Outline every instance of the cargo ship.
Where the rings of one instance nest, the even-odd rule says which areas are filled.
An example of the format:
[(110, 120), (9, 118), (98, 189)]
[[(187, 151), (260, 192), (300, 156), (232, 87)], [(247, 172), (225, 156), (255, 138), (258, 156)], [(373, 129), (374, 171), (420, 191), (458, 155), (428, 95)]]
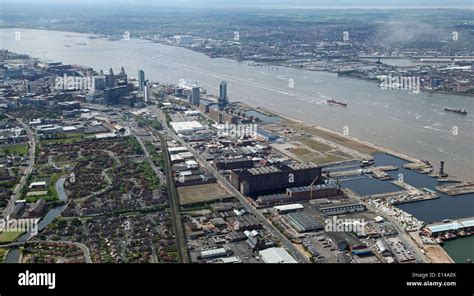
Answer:
[(465, 115), (467, 114), (467, 110), (463, 108), (462, 109), (458, 109), (450, 108), (447, 107), (443, 109), (446, 111), (460, 114)]
[(337, 101), (333, 99), (328, 99), (327, 102), (329, 104), (342, 106), (346, 107), (347, 105), (346, 103)]

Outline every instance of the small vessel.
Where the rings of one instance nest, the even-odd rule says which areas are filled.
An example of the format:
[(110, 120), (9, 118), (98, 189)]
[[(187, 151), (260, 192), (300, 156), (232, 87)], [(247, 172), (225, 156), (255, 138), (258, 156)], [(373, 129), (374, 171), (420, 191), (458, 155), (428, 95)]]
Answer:
[(65, 45), (67, 44), (63, 45), (66, 47), (70, 47), (70, 45)]
[(347, 105), (347, 103), (337, 101), (333, 99), (328, 99), (326, 102), (329, 104), (342, 106), (346, 107)]
[(460, 237), (468, 237), (472, 235), (472, 233), (468, 231), (462, 230), (458, 232), (457, 236)]
[(444, 234), (446, 235), (441, 236), (441, 238), (443, 241), (452, 240), (457, 238), (457, 235), (447, 232), (449, 233)]
[(449, 219), (448, 219), (443, 219), (442, 222), (444, 223), (448, 223), (453, 221)]
[(374, 161), (372, 160), (362, 160), (360, 164), (360, 167), (366, 167), (370, 166), (374, 164)]
[(80, 43), (76, 43), (76, 45), (86, 45), (86, 43), (84, 43), (78, 42)]
[(467, 110), (463, 108), (460, 109), (450, 108), (447, 107), (443, 109), (446, 111), (451, 112), (459, 114), (465, 115), (467, 114)]
[(435, 239), (436, 241), (439, 245), (443, 245), (444, 243), (442, 239), (438, 237), (438, 238)]

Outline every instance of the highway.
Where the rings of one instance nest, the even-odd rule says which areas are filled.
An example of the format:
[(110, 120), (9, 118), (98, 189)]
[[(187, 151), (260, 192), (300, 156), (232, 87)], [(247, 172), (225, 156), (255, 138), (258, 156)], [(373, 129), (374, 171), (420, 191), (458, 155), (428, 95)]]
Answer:
[[(29, 151), (29, 163), (27, 168), (24, 174), (21, 178), (19, 183), (17, 185), (14, 190), (11, 198), (7, 206), (4, 210), (3, 216), (8, 218), (13, 209), (16, 201), (20, 196), (21, 192), (33, 170), (35, 161), (36, 141), (34, 133), (29, 127), (28, 125), (24, 123), (21, 119), (17, 118), (16, 119), (25, 129), (29, 138), (29, 142), (30, 146)], [(6, 115), (12, 118), (10, 115)]]
[(188, 149), (199, 162), (215, 176), (221, 186), (228, 190), (232, 194), (241, 202), (247, 212), (252, 213), (259, 221), (274, 237), (278, 238), (283, 245), (297, 261), (306, 263), (309, 262), (306, 256), (305, 256), (275, 227), (265, 218), (261, 212), (260, 212), (237, 190), (215, 169), (193, 148), (187, 143), (171, 131), (166, 122), (164, 114), (162, 114), (161, 110), (155, 109), (151, 109), (160, 120), (164, 128), (172, 138)]

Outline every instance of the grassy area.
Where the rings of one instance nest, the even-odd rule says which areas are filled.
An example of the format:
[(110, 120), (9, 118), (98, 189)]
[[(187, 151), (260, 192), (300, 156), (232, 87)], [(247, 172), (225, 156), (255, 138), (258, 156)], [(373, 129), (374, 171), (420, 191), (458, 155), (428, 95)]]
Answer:
[(219, 184), (215, 183), (205, 184), (189, 186), (184, 186), (176, 188), (178, 192), (180, 203), (181, 205), (185, 205), (189, 204), (202, 202), (214, 200), (229, 197), (229, 195)]
[(295, 148), (291, 150), (291, 153), (295, 155), (296, 157), (301, 158), (306, 158), (311, 156), (312, 152), (309, 150), (305, 148)]
[(379, 151), (374, 148), (359, 142), (353, 140), (341, 135), (320, 129), (305, 126), (299, 123), (294, 122), (289, 120), (285, 120), (281, 123), (296, 130), (303, 131), (312, 135), (326, 139), (330, 141), (341, 145), (364, 153), (371, 154)]
[(4, 248), (0, 248), (0, 263), (3, 263), (4, 262), (7, 251), (8, 250)]
[[(47, 202), (55, 201), (58, 200), (58, 194), (56, 190), (55, 185), (59, 178), (59, 174), (53, 174), (49, 180), (49, 184), (47, 190), (48, 193), (46, 195), (36, 196), (26, 196), (27, 189), (24, 193), (24, 200), (25, 198), (27, 202), (35, 202), (39, 199), (43, 199)], [(37, 191), (42, 191), (46, 189), (40, 189)]]
[(27, 144), (14, 144), (16, 145), (12, 145), (4, 146), (0, 147), (0, 154), (15, 154), (23, 156), (27, 154), (28, 153), (29, 145)]
[(130, 135), (127, 139), (128, 144), (131, 146), (134, 152), (134, 153), (139, 154), (143, 154), (143, 152), (140, 144), (136, 138), (131, 136)]
[(330, 153), (326, 153), (322, 156), (319, 154), (311, 151), (305, 148), (296, 148), (291, 150), (292, 155), (293, 154), (301, 160), (304, 161), (313, 162), (319, 164), (323, 164), (335, 162), (345, 160), (346, 158), (342, 156), (337, 155)]
[(142, 117), (136, 116), (134, 116), (136, 121), (137, 121), (138, 126), (141, 127), (148, 126), (156, 130), (160, 130), (162, 129), (162, 125), (161, 124), (158, 120), (154, 119), (147, 119)]
[(310, 148), (316, 151), (318, 151), (324, 153), (333, 149), (329, 145), (322, 143), (318, 142), (315, 140), (307, 138), (305, 138), (300, 140), (300, 142), (304, 144)]
[(57, 134), (54, 138), (44, 139), (40, 140), (41, 145), (49, 146), (53, 145), (70, 144), (74, 143), (81, 142), (87, 139), (86, 135), (81, 133), (59, 133), (61, 134)]
[(0, 243), (6, 243), (13, 242), (17, 237), (21, 235), (22, 232), (13, 232), (7, 231), (9, 232), (2, 232), (0, 235)]
[(16, 180), (8, 180), (0, 181), (0, 189), (4, 190), (7, 189), (13, 190), (17, 184), (18, 179), (14, 179)]
[(156, 174), (148, 162), (142, 162), (137, 169), (137, 173), (139, 174), (140, 178), (144, 180), (145, 182), (145, 186), (152, 190), (158, 188), (158, 187), (160, 183)]
[(155, 164), (155, 165), (159, 165), (162, 168), (164, 168), (164, 161), (163, 156), (156, 151), (155, 146), (149, 141), (147, 141), (144, 143), (147, 150), (152, 157), (152, 159)]

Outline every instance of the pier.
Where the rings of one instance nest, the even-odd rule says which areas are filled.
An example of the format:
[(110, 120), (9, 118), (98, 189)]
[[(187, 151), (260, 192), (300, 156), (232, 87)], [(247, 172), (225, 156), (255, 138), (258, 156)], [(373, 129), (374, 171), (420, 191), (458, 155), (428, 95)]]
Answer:
[(461, 182), (456, 184), (448, 185), (444, 185), (436, 186), (435, 188), (439, 191), (444, 193), (450, 196), (453, 196), (465, 194), (474, 193), (474, 182), (472, 181), (466, 182), (468, 181), (464, 182)]

